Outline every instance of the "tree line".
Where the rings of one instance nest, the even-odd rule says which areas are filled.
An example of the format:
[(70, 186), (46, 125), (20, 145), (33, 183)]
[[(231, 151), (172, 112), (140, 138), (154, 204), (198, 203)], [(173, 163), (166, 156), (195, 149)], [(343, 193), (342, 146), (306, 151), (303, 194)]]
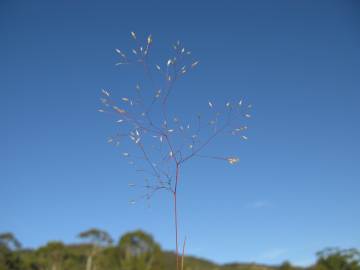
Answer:
[[(160, 246), (151, 235), (139, 230), (127, 233), (122, 236), (116, 244), (107, 232), (94, 228), (80, 233), (78, 237), (82, 240), (82, 244), (70, 244), (66, 245), (58, 241), (50, 241), (45, 245), (36, 249), (28, 249), (22, 248), (20, 241), (11, 233), (4, 233), (0, 234), (0, 270), (120, 270), (172, 270), (177, 268), (174, 262), (175, 253), (163, 251)], [(314, 265), (310, 266), (307, 270), (360, 270), (360, 254), (358, 250), (354, 249), (344, 249), (328, 248), (317, 253), (318, 258)], [(285, 262), (279, 266), (265, 266), (254, 264), (248, 264), (218, 265), (209, 261), (188, 256), (185, 259), (185, 270), (298, 270), (302, 268), (292, 266), (289, 262)]]

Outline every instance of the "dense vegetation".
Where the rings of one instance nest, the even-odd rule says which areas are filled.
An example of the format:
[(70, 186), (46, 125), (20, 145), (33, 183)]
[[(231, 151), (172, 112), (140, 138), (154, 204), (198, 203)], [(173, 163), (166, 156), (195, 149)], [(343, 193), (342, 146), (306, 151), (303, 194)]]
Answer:
[[(22, 249), (19, 241), (10, 233), (6, 233), (0, 234), (0, 270), (116, 270), (171, 270), (176, 268), (175, 263), (175, 254), (171, 252), (162, 251), (160, 247), (151, 236), (141, 231), (136, 231), (123, 235), (115, 245), (110, 236), (105, 232), (96, 229), (92, 229), (78, 234), (85, 243), (79, 244), (66, 245), (60, 242), (50, 242), (46, 245), (34, 250)], [(308, 268), (308, 270), (360, 270), (360, 255), (358, 251), (354, 249), (345, 250), (333, 249), (327, 249), (318, 253), (318, 260), (314, 265)], [(300, 268), (292, 266), (290, 263), (286, 262), (279, 266), (267, 266), (255, 264), (233, 264), (219, 265), (209, 261), (189, 256), (185, 257), (185, 265), (184, 270), (299, 270)]]

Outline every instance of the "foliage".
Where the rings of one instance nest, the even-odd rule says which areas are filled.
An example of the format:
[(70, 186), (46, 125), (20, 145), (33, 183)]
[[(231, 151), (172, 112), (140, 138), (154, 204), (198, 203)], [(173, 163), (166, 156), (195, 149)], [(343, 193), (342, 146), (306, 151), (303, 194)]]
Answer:
[(112, 244), (113, 241), (110, 235), (106, 232), (98, 229), (92, 228), (92, 229), (82, 232), (78, 235), (79, 238), (84, 239), (89, 242), (92, 247), (88, 254), (87, 259), (86, 266), (86, 270), (91, 270), (96, 268), (96, 260), (94, 263), (95, 256), (97, 256), (100, 252), (102, 248), (107, 246), (108, 245)]
[(151, 236), (141, 231), (136, 231), (127, 234), (122, 237), (119, 242), (119, 252), (121, 264), (121, 268), (125, 270), (159, 270), (163, 269), (162, 260), (162, 255), (160, 247), (153, 239)]
[(286, 261), (284, 262), (280, 265), (279, 270), (294, 270), (294, 269), (290, 262)]
[(6, 247), (2, 245), (0, 245), (0, 270), (21, 270), (22, 268), (22, 264), (21, 260), (19, 256)]
[(112, 243), (113, 241), (111, 237), (107, 232), (94, 228), (93, 228), (86, 231), (82, 232), (77, 236), (80, 238), (86, 240), (95, 245), (100, 246), (108, 245)]
[(42, 247), (37, 251), (39, 259), (40, 259), (42, 268), (43, 267), (50, 268), (53, 270), (57, 270), (61, 269), (64, 262), (67, 257), (67, 252), (66, 248), (62, 242), (54, 241), (50, 241), (46, 246)]
[(1, 233), (0, 236), (0, 246), (4, 246), (8, 248), (9, 249), (17, 249), (21, 248), (21, 244), (12, 233), (6, 232), (8, 233)]
[(358, 250), (354, 249), (348, 249), (342, 250), (335, 248), (328, 248), (317, 253), (318, 259), (316, 264), (313, 270), (360, 270), (360, 254)]

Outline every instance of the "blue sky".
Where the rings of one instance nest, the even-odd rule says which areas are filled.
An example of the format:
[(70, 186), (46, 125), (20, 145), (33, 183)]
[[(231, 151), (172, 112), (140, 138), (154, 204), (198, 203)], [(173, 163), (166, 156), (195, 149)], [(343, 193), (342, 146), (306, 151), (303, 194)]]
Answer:
[(189, 253), (219, 262), (250, 261), (274, 264), (287, 260), (300, 265), (308, 265), (315, 260), (315, 252), (330, 246), (360, 248), (359, 188), (360, 170), (359, 86), (360, 82), (360, 5), (354, 1), (184, 1), (1, 1), (0, 6), (0, 117), (2, 125), (0, 136), (0, 214), (0, 231), (13, 231), (25, 247), (36, 247), (54, 239), (73, 243), (80, 231), (93, 227), (105, 229), (116, 239), (125, 232), (140, 228), (152, 233), (164, 249), (174, 249), (171, 196), (163, 192), (154, 197), (150, 206), (145, 202), (130, 206), (128, 201), (140, 193), (139, 189), (128, 189), (128, 182), (138, 177), (122, 158), (118, 149), (106, 143), (107, 138), (117, 130), (112, 120), (97, 112), (101, 88), (106, 88), (120, 96), (130, 93), (129, 86), (136, 82), (138, 75), (123, 67), (114, 67), (117, 60), (114, 48), (131, 49), (130, 30), (143, 37), (153, 33), (155, 57), (166, 60), (172, 44), (179, 38), (200, 61), (200, 66), (180, 82), (174, 95), (176, 111), (189, 116), (205, 108), (208, 100), (223, 102), (230, 98), (243, 97), (253, 104), (253, 116), (250, 122), (247, 143), (220, 140), (212, 145), (213, 151), (235, 153), (241, 158), (236, 167), (216, 161), (194, 160), (182, 168), (179, 201), (181, 237), (187, 236)]

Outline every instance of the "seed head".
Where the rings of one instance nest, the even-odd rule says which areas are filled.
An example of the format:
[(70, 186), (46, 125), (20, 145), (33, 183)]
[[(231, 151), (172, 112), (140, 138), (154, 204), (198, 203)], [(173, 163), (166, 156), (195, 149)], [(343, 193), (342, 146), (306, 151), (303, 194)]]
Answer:
[(152, 38), (151, 34), (150, 34), (147, 39), (147, 43), (150, 44), (152, 43)]
[(239, 162), (239, 158), (237, 157), (228, 157), (227, 160), (229, 164), (233, 165)]

